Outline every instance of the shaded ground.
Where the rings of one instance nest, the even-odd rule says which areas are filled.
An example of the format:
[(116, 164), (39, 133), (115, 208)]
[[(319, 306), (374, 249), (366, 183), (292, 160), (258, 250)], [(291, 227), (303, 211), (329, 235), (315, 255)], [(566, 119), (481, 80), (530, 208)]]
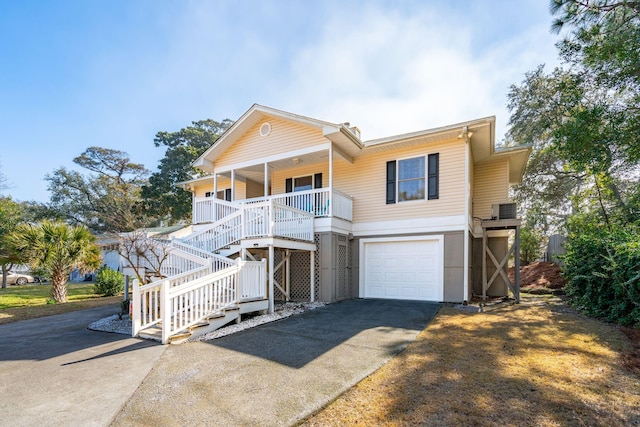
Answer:
[[(556, 290), (562, 288), (566, 282), (562, 276), (560, 268), (557, 264), (550, 262), (535, 262), (520, 268), (521, 290), (528, 291), (542, 289)], [(508, 271), (509, 278), (513, 283), (515, 270), (512, 266)]]
[(585, 425), (594, 426), (621, 426), (640, 425), (640, 376), (625, 367), (632, 358), (633, 346), (619, 328), (583, 316), (570, 309), (556, 296), (523, 294), (521, 304), (504, 303), (486, 307), (483, 312), (460, 311), (453, 307), (443, 307), (433, 321), (407, 349), (369, 377), (362, 381), (304, 424), (308, 426), (343, 425), (425, 425), (452, 426), (466, 425), (543, 426)]

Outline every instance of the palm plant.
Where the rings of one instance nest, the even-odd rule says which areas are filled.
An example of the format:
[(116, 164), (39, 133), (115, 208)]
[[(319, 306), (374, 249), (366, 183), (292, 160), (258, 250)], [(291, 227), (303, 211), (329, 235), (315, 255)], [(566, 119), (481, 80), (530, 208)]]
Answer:
[(51, 296), (56, 303), (66, 302), (67, 293), (66, 286), (70, 273), (77, 268), (82, 272), (90, 271), (99, 267), (101, 262), (101, 255), (99, 247), (95, 244), (96, 238), (83, 226), (73, 226), (60, 222), (55, 222), (46, 220), (39, 224), (22, 224), (18, 226), (11, 236), (13, 243), (17, 249), (21, 250), (34, 269), (40, 269), (47, 272), (52, 282)]

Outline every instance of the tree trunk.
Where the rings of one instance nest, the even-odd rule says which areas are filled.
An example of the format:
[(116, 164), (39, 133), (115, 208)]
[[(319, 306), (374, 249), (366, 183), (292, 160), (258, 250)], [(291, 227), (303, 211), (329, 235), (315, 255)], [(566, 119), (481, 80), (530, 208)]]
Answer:
[(3, 264), (2, 267), (2, 289), (6, 289), (7, 287), (7, 275), (8, 269), (7, 269), (5, 264)]
[(66, 277), (52, 277), (52, 281), (51, 296), (56, 303), (65, 303), (67, 296), (66, 281)]

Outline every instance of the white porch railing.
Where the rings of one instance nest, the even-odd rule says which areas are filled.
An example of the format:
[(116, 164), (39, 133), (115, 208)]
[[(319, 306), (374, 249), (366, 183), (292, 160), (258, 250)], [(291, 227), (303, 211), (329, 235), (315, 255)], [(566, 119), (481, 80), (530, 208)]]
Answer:
[(193, 209), (193, 213), (194, 223), (199, 223), (214, 222), (227, 216), (230, 215), (239, 210), (239, 206), (235, 203), (210, 197), (194, 198)]
[(352, 212), (353, 202), (352, 198), (334, 189), (323, 188), (298, 192), (281, 194), (231, 202), (213, 198), (194, 198), (193, 219), (194, 224), (214, 222), (237, 211), (241, 205), (253, 205), (272, 200), (279, 204), (288, 206), (311, 213), (315, 217), (333, 217), (352, 221)]
[(237, 260), (235, 265), (220, 271), (195, 277), (205, 272), (206, 267), (185, 273), (185, 277), (194, 274), (189, 280), (180, 285), (182, 279), (175, 277), (141, 286), (135, 280), (133, 288), (133, 305), (132, 310), (133, 336), (138, 336), (141, 330), (162, 323), (162, 343), (167, 343), (171, 335), (181, 331), (199, 322), (207, 316), (235, 306), (240, 302), (266, 298), (266, 261), (245, 261)]

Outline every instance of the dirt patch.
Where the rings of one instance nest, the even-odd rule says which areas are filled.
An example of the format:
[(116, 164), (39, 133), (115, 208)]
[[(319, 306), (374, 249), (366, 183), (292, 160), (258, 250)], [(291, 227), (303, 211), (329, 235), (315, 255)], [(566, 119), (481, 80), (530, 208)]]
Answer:
[(640, 329), (638, 328), (621, 327), (621, 331), (628, 337), (633, 347), (627, 351), (622, 355), (622, 359), (624, 364), (629, 370), (633, 372), (640, 378)]
[[(545, 289), (556, 290), (563, 288), (566, 282), (562, 276), (560, 267), (556, 264), (552, 262), (535, 262), (520, 268), (521, 290)], [(508, 271), (508, 275), (511, 281), (514, 282), (514, 273), (515, 269), (512, 266)]]
[(531, 425), (544, 426), (575, 425), (627, 426), (640, 424), (640, 376), (629, 370), (624, 358), (634, 347), (620, 328), (560, 308), (565, 303), (557, 296), (524, 294), (521, 304), (505, 303), (486, 306), (483, 312), (472, 313), (445, 306), (431, 323), (407, 349), (369, 377), (362, 381), (304, 424), (308, 426), (347, 425), (391, 425), (395, 426), (424, 425), (453, 426)]

